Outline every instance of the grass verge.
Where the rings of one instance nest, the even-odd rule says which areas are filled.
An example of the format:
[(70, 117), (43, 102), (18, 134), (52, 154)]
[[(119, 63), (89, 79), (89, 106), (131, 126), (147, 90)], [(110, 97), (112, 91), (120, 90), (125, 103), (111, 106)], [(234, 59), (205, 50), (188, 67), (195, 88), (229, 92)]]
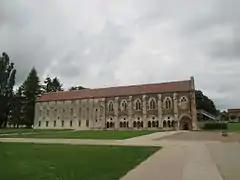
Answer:
[(57, 131), (59, 132), (53, 131), (39, 131), (39, 132), (28, 134), (9, 135), (3, 137), (18, 138), (56, 138), (75, 139), (125, 139), (143, 135), (150, 134), (159, 131)]
[(90, 180), (109, 180), (118, 179), (124, 175), (130, 170), (132, 169), (160, 148), (154, 147), (131, 147), (109, 146), (90, 146), (68, 145), (53, 145), (14, 143), (0, 143), (0, 166), (1, 179), (8, 180), (18, 179), (31, 180), (75, 180), (79, 179)]

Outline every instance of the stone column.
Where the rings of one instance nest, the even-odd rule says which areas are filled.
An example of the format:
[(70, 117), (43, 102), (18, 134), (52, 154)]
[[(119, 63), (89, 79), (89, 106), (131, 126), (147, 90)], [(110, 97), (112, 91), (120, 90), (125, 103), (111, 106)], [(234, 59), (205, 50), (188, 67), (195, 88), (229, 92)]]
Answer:
[(105, 102), (105, 98), (102, 98), (101, 101), (100, 106), (100, 110), (99, 119), (101, 123), (101, 128), (105, 128), (106, 121), (105, 112), (105, 107), (106, 109), (105, 105), (106, 103)]
[(119, 109), (118, 105), (118, 101), (119, 97), (115, 97), (114, 104), (114, 124), (115, 122), (114, 126), (115, 124), (115, 129), (119, 129), (119, 125), (118, 112), (118, 107)]
[(128, 109), (128, 114), (129, 124), (129, 128), (132, 128), (133, 126), (133, 121), (132, 112), (133, 114), (132, 105), (132, 96), (129, 96), (128, 103), (128, 107), (127, 105)]
[(178, 102), (177, 95), (179, 94), (175, 93), (174, 92), (173, 100), (174, 114), (174, 120), (177, 121), (178, 125), (177, 126), (179, 130), (179, 126), (180, 122), (179, 124), (178, 113)]
[(159, 127), (162, 127), (163, 120), (162, 115), (162, 95), (160, 94), (158, 94), (158, 102), (157, 100), (158, 104), (158, 115), (159, 123)]
[(148, 124), (147, 119), (147, 111), (146, 107), (147, 109), (146, 104), (146, 95), (143, 95), (142, 98), (142, 114), (143, 114), (142, 118), (143, 116), (144, 128), (147, 128), (147, 122)]
[(198, 129), (197, 124), (197, 114), (196, 105), (195, 94), (195, 90), (190, 93), (191, 108), (192, 125), (192, 130), (196, 130)]

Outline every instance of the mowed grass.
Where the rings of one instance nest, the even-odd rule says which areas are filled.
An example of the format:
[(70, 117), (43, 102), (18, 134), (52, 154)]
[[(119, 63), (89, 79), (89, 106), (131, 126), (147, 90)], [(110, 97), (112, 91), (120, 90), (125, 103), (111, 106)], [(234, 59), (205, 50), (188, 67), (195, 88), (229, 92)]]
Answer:
[(64, 130), (52, 130), (48, 129), (44, 130), (39, 129), (35, 129), (19, 128), (3, 128), (5, 129), (0, 129), (0, 135), (3, 134), (19, 134), (26, 133), (41, 132), (47, 132), (52, 131), (50, 132), (55, 131), (69, 131), (69, 129), (67, 130), (68, 129)]
[(54, 131), (42, 131), (29, 134), (23, 134), (13, 135), (3, 136), (6, 138), (10, 137), (13, 138), (56, 138), (75, 139), (125, 139), (143, 135), (150, 134), (159, 131), (107, 131), (101, 130), (103, 131)]
[(17, 179), (26, 180), (113, 180), (118, 179), (126, 174), (126, 173), (159, 149), (156, 147), (149, 147), (105, 146), (91, 146), (69, 145), (51, 145), (20, 143), (0, 143), (0, 174), (2, 180), (13, 180)]
[(228, 131), (240, 131), (240, 123), (228, 123)]

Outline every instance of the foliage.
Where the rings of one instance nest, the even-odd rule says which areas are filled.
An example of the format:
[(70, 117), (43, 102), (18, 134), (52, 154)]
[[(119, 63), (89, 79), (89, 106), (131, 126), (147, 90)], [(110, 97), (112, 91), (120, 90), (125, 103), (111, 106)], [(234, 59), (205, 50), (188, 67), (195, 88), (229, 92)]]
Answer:
[(63, 91), (63, 87), (61, 86), (63, 86), (60, 82), (60, 80), (56, 77), (55, 77), (52, 79), (49, 77), (48, 76), (44, 82), (44, 85), (42, 86), (43, 88), (43, 92), (48, 93), (52, 92)]
[(13, 180), (17, 179), (30, 180), (56, 179), (67, 180), (108, 180), (119, 179), (128, 172), (154, 153), (160, 149), (157, 147), (138, 147), (116, 146), (90, 146), (60, 145), (52, 144), (46, 145), (42, 144), (6, 143), (0, 143), (0, 160), (7, 163), (0, 163), (1, 175), (1, 179), (6, 180)]
[(87, 89), (87, 88), (80, 86), (74, 86), (69, 89), (70, 91), (77, 90)]
[(41, 93), (41, 88), (39, 82), (39, 78), (37, 74), (37, 72), (34, 67), (30, 72), (27, 78), (23, 84), (23, 91), (24, 103), (23, 114), (24, 112), (23, 122), (27, 127), (31, 127), (33, 125), (34, 119), (35, 104), (37, 96)]
[(227, 129), (228, 127), (227, 123), (217, 122), (207, 122), (206, 124), (205, 122), (203, 129), (206, 130), (214, 130)]
[(196, 108), (198, 109), (202, 109), (208, 112), (209, 113), (214, 114), (212, 115), (216, 115), (218, 114), (218, 110), (217, 110), (213, 101), (205, 95), (204, 95), (202, 91), (198, 90), (195, 91), (196, 101)]
[(23, 124), (23, 113), (24, 103), (23, 90), (23, 86), (20, 86), (17, 91), (15, 95), (14, 96), (12, 106), (12, 119), (11, 123), (13, 126), (19, 128), (17, 127), (20, 127), (18, 126)]
[(14, 63), (10, 62), (9, 56), (5, 53), (2, 53), (2, 56), (0, 56), (0, 128), (2, 127), (6, 127), (8, 119), (10, 115), (11, 111), (11, 105), (13, 98), (13, 88), (15, 84), (16, 69), (14, 67)]

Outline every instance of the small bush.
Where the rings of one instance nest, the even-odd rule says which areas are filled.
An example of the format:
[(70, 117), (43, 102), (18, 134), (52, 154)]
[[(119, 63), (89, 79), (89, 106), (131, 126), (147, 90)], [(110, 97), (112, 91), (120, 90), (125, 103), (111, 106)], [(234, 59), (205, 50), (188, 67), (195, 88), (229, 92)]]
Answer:
[(218, 122), (213, 122), (211, 123), (205, 123), (203, 127), (203, 129), (208, 130), (212, 130), (223, 129), (227, 129), (227, 123), (224, 123), (220, 122), (222, 123)]

